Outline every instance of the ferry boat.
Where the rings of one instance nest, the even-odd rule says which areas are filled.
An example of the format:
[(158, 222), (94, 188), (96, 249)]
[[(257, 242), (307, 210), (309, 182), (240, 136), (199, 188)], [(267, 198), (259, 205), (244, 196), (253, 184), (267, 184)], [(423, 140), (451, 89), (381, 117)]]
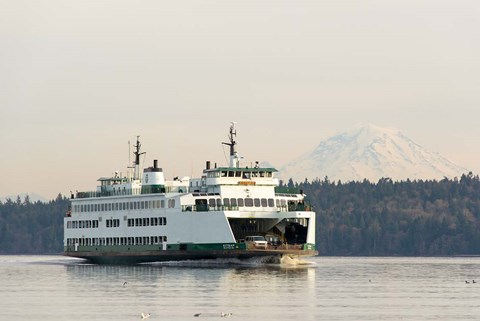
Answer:
[(135, 159), (129, 173), (124, 176), (117, 172), (111, 177), (99, 177), (96, 191), (71, 193), (70, 206), (64, 218), (64, 255), (84, 259), (97, 264), (130, 264), (148, 262), (203, 259), (269, 257), (280, 259), (284, 256), (294, 257), (318, 255), (315, 249), (315, 214), (305, 202), (305, 196), (302, 192), (286, 193), (278, 190), (279, 180), (275, 177), (276, 169), (259, 167), (257, 162), (252, 166), (241, 166), (235, 139), (237, 133), (233, 122), (229, 130), (229, 142), (223, 144), (229, 147), (230, 161), (228, 167), (218, 167), (207, 160), (200, 178), (176, 178), (166, 181), (162, 168), (158, 167), (158, 161), (154, 160), (152, 166), (141, 171), (140, 159), (143, 154), (138, 136), (134, 152)]

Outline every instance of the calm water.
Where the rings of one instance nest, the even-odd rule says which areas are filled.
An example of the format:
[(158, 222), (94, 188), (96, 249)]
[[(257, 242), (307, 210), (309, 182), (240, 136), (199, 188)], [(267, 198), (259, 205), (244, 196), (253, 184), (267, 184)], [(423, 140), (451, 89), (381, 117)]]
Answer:
[[(244, 263), (215, 261), (196, 263), (179, 263), (130, 266), (104, 266), (81, 264), (78, 260), (55, 256), (0, 256), (0, 320), (140, 320), (141, 312), (153, 314), (148, 320), (220, 320), (220, 312), (232, 312), (231, 320), (451, 320), (480, 320), (480, 258), (330, 258), (321, 257), (308, 259), (312, 264), (305, 266), (290, 266), (268, 265), (253, 261)], [(479, 283), (466, 284), (465, 280), (478, 279)], [(199, 318), (193, 317), (197, 313), (202, 313)]]

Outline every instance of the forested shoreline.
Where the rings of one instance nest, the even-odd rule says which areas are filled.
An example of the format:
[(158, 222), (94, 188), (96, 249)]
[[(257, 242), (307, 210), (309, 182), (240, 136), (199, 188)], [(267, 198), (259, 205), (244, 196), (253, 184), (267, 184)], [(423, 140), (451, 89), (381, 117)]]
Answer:
[[(457, 179), (403, 181), (395, 182), (387, 178), (374, 183), (368, 181), (343, 183), (339, 182), (332, 182), (327, 178), (310, 182), (295, 183), (291, 181), (280, 187), (292, 190), (303, 190), (317, 215), (316, 231), (317, 247), (321, 255), (372, 256), (395, 256), (480, 255), (480, 178), (470, 173)], [(57, 198), (49, 202), (30, 202), (28, 198), (0, 202), (0, 254), (48, 254), (61, 253), (63, 249), (63, 218), (69, 203), (67, 198), (59, 194)]]

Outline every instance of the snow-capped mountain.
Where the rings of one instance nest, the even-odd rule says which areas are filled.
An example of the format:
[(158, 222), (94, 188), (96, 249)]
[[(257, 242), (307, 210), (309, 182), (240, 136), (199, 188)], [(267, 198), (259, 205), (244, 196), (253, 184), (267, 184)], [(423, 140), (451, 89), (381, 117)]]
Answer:
[(431, 152), (420, 146), (396, 129), (379, 127), (372, 125), (367, 125), (332, 137), (322, 142), (311, 152), (291, 162), (280, 168), (280, 177), (285, 180), (291, 178), (295, 181), (302, 182), (306, 178), (310, 181), (316, 178), (322, 179), (327, 176), (332, 181), (340, 180), (343, 182), (367, 179), (373, 182), (378, 181), (382, 177), (394, 180), (419, 179), (437, 179), (458, 177), (467, 172), (468, 170), (448, 160), (437, 153)]

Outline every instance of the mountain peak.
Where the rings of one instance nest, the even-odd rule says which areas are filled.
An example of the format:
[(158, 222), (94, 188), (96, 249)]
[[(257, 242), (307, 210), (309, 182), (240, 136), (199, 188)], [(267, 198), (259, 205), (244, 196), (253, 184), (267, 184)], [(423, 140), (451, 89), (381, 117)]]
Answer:
[(398, 129), (381, 127), (371, 124), (357, 126), (349, 131), (335, 135), (323, 141), (311, 152), (287, 164), (280, 169), (282, 179), (292, 178), (296, 181), (303, 181), (306, 177), (310, 180), (327, 176), (332, 180), (350, 181), (368, 179), (372, 181), (377, 181), (383, 177), (388, 177), (394, 180), (419, 179), (440, 179), (444, 177), (455, 177), (467, 172), (467, 170), (451, 162), (437, 153), (430, 152), (407, 137)]

